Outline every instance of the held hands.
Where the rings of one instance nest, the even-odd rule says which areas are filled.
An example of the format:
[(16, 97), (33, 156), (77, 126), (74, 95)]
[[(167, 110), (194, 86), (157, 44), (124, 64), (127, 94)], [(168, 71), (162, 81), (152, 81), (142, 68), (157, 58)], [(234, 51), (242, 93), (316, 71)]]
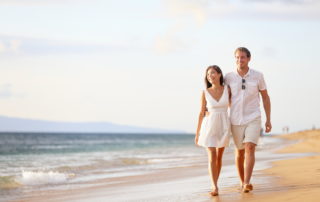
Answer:
[(270, 121), (266, 121), (265, 126), (265, 132), (267, 133), (271, 131), (272, 127), (272, 126)]

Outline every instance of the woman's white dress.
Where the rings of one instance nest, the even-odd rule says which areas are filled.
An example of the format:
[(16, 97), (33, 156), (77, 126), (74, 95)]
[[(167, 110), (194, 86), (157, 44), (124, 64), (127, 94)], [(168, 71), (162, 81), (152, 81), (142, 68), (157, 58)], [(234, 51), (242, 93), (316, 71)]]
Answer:
[(209, 115), (204, 117), (202, 122), (198, 141), (198, 145), (205, 147), (215, 147), (219, 148), (224, 147), (229, 145), (229, 140), (231, 132), (230, 131), (230, 121), (228, 115), (228, 106), (229, 102), (228, 89), (225, 85), (223, 93), (219, 101), (215, 100), (208, 91), (206, 88), (204, 91), (205, 97), (207, 104), (206, 106), (209, 112)]

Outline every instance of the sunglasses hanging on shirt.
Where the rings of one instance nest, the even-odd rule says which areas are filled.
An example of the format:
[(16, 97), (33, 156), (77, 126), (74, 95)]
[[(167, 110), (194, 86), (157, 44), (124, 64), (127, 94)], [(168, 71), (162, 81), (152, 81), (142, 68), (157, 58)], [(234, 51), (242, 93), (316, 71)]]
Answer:
[(245, 79), (242, 79), (242, 90), (245, 90), (246, 86), (245, 85)]

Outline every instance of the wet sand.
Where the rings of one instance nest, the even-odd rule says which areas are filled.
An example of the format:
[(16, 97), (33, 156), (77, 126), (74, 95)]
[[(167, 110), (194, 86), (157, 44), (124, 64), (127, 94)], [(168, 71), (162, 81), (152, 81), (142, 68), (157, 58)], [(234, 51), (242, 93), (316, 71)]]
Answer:
[(192, 166), (163, 169), (142, 175), (97, 180), (91, 187), (79, 188), (75, 189), (69, 188), (64, 191), (59, 190), (45, 191), (38, 191), (35, 195), (23, 197), (20, 201), (78, 201), (82, 202), (95, 201), (190, 201), (200, 202), (219, 201), (311, 201), (317, 201), (320, 194), (320, 155), (315, 152), (320, 152), (320, 131), (306, 131), (302, 132), (274, 137), (277, 141), (290, 145), (275, 153), (272, 146), (269, 152), (266, 146), (263, 151), (257, 151), (257, 160), (252, 180), (254, 186), (254, 190), (247, 194), (241, 193), (235, 167), (232, 158), (232, 153), (227, 154), (225, 159), (223, 168), (219, 182), (220, 190), (220, 195), (217, 197), (209, 197), (210, 185), (205, 157), (202, 163)]

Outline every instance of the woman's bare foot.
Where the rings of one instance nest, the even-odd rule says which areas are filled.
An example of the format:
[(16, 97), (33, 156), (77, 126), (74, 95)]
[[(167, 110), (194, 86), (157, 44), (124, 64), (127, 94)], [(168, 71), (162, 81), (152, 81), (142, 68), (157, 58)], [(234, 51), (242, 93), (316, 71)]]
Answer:
[(243, 187), (243, 191), (244, 193), (248, 193), (248, 192), (253, 190), (253, 188), (252, 184), (244, 184)]
[(215, 188), (215, 190), (214, 188), (212, 192), (210, 192), (211, 197), (212, 196), (218, 196), (219, 195), (218, 190), (218, 188)]

